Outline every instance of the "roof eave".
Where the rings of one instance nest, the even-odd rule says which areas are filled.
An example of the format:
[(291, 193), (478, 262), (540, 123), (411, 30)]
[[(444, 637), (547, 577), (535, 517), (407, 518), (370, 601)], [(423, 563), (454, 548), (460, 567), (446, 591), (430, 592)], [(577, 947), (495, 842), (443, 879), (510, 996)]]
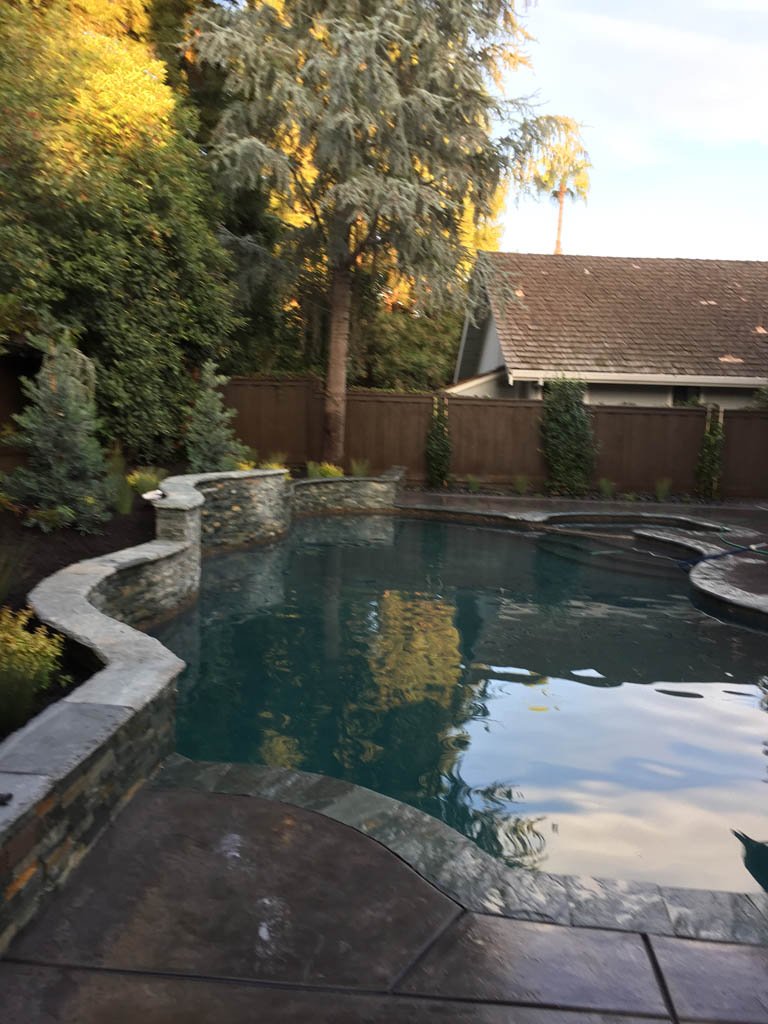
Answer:
[(542, 381), (565, 376), (590, 383), (683, 386), (747, 388), (753, 389), (768, 385), (768, 377), (750, 377), (697, 375), (666, 373), (623, 373), (585, 370), (571, 371), (548, 369), (531, 369), (507, 368), (507, 378), (510, 385), (518, 381)]

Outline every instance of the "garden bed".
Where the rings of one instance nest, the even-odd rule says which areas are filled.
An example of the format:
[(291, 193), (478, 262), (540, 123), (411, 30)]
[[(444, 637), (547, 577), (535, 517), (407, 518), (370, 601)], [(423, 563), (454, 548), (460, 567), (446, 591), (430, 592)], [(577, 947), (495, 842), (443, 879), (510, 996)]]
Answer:
[(128, 547), (132, 547), (154, 539), (154, 510), (149, 502), (137, 500), (131, 513), (116, 516), (108, 522), (101, 534), (82, 534), (72, 529), (60, 529), (46, 534), (35, 528), (24, 526), (20, 519), (9, 512), (0, 511), (0, 604), (8, 604), (15, 608), (26, 606), (28, 593), (39, 581), (70, 564)]

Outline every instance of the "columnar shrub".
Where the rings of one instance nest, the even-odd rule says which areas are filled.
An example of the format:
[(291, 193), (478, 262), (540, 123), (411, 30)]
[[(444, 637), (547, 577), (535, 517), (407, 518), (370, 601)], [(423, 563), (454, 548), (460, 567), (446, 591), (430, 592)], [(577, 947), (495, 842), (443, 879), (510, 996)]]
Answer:
[(27, 402), (23, 412), (13, 415), (18, 428), (12, 443), (26, 452), (26, 463), (4, 478), (1, 489), (24, 510), (27, 523), (40, 525), (44, 529), (62, 525), (73, 525), (83, 533), (96, 532), (110, 518), (112, 495), (108, 475), (108, 465), (97, 437), (99, 425), (94, 398), (94, 368), (92, 362), (65, 340), (51, 343), (35, 379), (22, 379), (22, 386)]
[(724, 441), (724, 430), (718, 408), (714, 406), (708, 410), (706, 427), (701, 446), (696, 471), (696, 489), (699, 496), (706, 499), (713, 499), (719, 497), (722, 465), (722, 456)]
[(236, 411), (225, 407), (220, 388), (227, 382), (227, 378), (217, 374), (214, 362), (208, 359), (203, 365), (193, 402), (188, 411), (189, 416), (186, 433), (186, 450), (189, 469), (196, 473), (234, 470), (248, 459), (249, 451), (236, 437), (231, 425), (231, 421)]
[(427, 479), (428, 486), (435, 489), (444, 487), (449, 477), (451, 457), (451, 442), (448, 425), (447, 401), (443, 395), (434, 399), (431, 421), (426, 440), (426, 457)]
[(589, 413), (584, 404), (586, 383), (566, 378), (559, 378), (546, 382), (544, 390), (544, 405), (541, 423), (542, 450), (547, 466), (547, 488), (550, 493), (577, 496), (585, 494), (588, 490), (595, 462), (596, 448)]

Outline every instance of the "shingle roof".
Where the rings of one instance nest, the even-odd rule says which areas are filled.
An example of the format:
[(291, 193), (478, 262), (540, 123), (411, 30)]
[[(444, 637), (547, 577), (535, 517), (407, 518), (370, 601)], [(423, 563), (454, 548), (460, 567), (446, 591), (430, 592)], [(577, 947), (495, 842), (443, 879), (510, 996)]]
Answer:
[(633, 374), (768, 378), (768, 262), (625, 258), (501, 253), (485, 253), (492, 269), (490, 298), (508, 371), (538, 371), (588, 376), (590, 372)]

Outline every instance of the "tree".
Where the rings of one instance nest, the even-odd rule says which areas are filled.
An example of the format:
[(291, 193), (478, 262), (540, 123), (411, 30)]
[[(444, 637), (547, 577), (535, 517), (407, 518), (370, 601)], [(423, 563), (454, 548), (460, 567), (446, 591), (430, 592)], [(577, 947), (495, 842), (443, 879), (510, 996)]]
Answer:
[(227, 382), (227, 378), (217, 374), (214, 362), (208, 359), (202, 366), (200, 379), (192, 404), (187, 411), (189, 417), (186, 434), (186, 451), (190, 471), (194, 473), (236, 470), (247, 458), (247, 448), (236, 438), (230, 422), (236, 414), (235, 410), (225, 408), (220, 389)]
[(38, 319), (49, 313), (75, 331), (80, 348), (98, 363), (99, 383), (97, 398), (106, 433), (121, 440), (128, 458), (145, 463), (173, 459), (181, 436), (183, 410), (191, 395), (191, 371), (209, 356), (223, 357), (235, 322), (229, 260), (214, 234), (219, 208), (207, 180), (203, 158), (194, 140), (195, 119), (164, 82), (164, 68), (145, 43), (133, 37), (145, 29), (139, 0), (51, 0), (43, 5), (26, 3), (0, 6), (0, 31), (4, 49), (0, 70), (0, 246), (6, 257), (0, 264), (0, 296), (5, 295), (4, 308), (18, 308), (17, 322), (4, 325), (9, 337), (25, 330), (24, 318)]
[(13, 444), (26, 452), (26, 462), (3, 480), (3, 492), (22, 507), (28, 523), (40, 525), (45, 529), (57, 525), (73, 525), (82, 532), (96, 532), (110, 517), (111, 498), (106, 459), (97, 438), (98, 423), (94, 398), (95, 377), (93, 364), (72, 345), (71, 340), (65, 336), (60, 340), (50, 342), (40, 370), (33, 380), (22, 379), (22, 386), (28, 405), (14, 417), (18, 430), (13, 436)]
[(538, 192), (550, 195), (558, 203), (558, 218), (555, 254), (562, 254), (562, 227), (565, 198), (586, 200), (590, 186), (589, 172), (591, 165), (580, 134), (581, 126), (570, 117), (555, 116), (544, 119), (540, 122), (543, 132), (543, 144), (530, 162), (528, 171), (534, 187)]
[[(462, 303), (465, 272), (471, 262), (461, 229), (468, 207), (477, 223), (489, 215), (500, 184), (509, 168), (521, 168), (529, 140), (523, 105), (496, 97), (491, 80), (502, 64), (519, 63), (524, 35), (510, 0), (286, 0), (282, 3), (197, 11), (193, 18), (192, 49), (200, 61), (223, 72), (230, 101), (212, 137), (213, 152), (226, 181), (240, 186), (265, 188), (292, 216), (280, 244), (280, 255), (298, 279), (312, 264), (326, 275), (329, 331), (323, 456), (337, 463), (343, 456), (346, 386), (353, 276), (363, 262), (382, 255), (410, 283), (420, 304)], [(493, 122), (510, 125), (506, 136), (494, 134)]]

